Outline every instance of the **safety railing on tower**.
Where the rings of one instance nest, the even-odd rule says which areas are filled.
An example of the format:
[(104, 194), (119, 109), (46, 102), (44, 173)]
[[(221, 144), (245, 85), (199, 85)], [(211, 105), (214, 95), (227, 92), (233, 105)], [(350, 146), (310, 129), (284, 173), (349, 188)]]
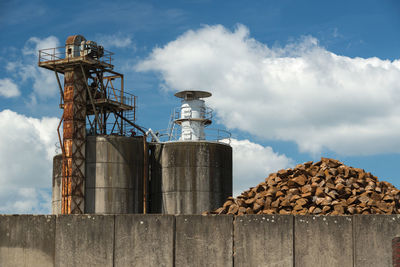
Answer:
[(95, 57), (87, 55), (86, 56), (83, 52), (78, 56), (71, 57), (67, 57), (66, 46), (61, 46), (63, 47), (49, 48), (39, 50), (39, 63), (49, 62), (54, 61), (63, 60), (67, 62), (71, 61), (72, 62), (77, 60), (77, 58), (82, 59), (91, 58), (89, 59), (96, 60), (101, 63), (112, 64), (113, 58), (114, 53), (110, 51), (106, 50), (104, 50), (103, 54), (99, 57)]

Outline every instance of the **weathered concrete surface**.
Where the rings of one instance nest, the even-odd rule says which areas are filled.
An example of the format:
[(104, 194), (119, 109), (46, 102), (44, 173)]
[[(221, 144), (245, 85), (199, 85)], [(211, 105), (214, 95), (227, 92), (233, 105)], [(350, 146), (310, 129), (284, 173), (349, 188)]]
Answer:
[[(222, 193), (213, 192), (205, 191), (207, 192), (199, 191), (177, 191), (175, 192), (166, 192), (161, 195), (163, 203), (161, 213), (168, 214), (172, 211), (179, 211), (179, 214), (198, 214), (207, 211), (214, 210), (220, 207), (222, 202), (223, 203), (228, 196)], [(206, 209), (200, 210), (199, 205), (206, 206), (208, 207)]]
[[(353, 266), (352, 218), (351, 216), (295, 216), (295, 253), (295, 267), (302, 267), (317, 266), (332, 267), (336, 266), (340, 267)], [(372, 265), (364, 265), (367, 266), (374, 266)]]
[(5, 266), (9, 267), (16, 266), (20, 267), (25, 266), (33, 267), (40, 266), (54, 266), (55, 248), (55, 216), (47, 215), (0, 215), (0, 266)]
[(164, 215), (117, 215), (115, 223), (115, 248), (114, 263), (116, 267), (123, 266), (152, 266), (156, 267), (161, 266), (173, 266), (174, 254), (174, 233), (175, 220), (174, 216)]
[(114, 227), (114, 216), (110, 215), (59, 215), (56, 219), (56, 233), (55, 250), (56, 248), (55, 258), (56, 266), (113, 266)]
[(141, 213), (143, 208), (143, 170), (144, 154), (143, 139), (141, 138), (118, 136), (88, 136), (86, 146), (86, 156), (87, 160), (86, 164), (85, 197), (86, 202), (85, 213), (108, 214), (116, 214)]
[(232, 248), (233, 240), (233, 217), (228, 215), (208, 216), (182, 215), (176, 217), (175, 263), (176, 267), (183, 266), (233, 266)]
[(357, 215), (352, 218), (354, 218), (354, 224), (353, 228), (354, 236), (354, 249), (355, 255), (354, 266), (358, 267), (371, 266), (385, 266), (392, 267), (392, 238), (400, 236), (400, 215)]
[(117, 162), (122, 163), (126, 162), (143, 161), (143, 149), (144, 149), (142, 137), (135, 137), (115, 136), (110, 135), (106, 136), (87, 136), (86, 150), (87, 149), (91, 151), (86, 155), (86, 161), (89, 163), (98, 163)]
[[(137, 213), (138, 210), (142, 210), (143, 196), (142, 190), (138, 191), (131, 189), (109, 188), (86, 188), (86, 199), (94, 199), (97, 201), (86, 201), (86, 207), (87, 211), (91, 211), (91, 213), (102, 214), (122, 214)], [(113, 201), (108, 201), (111, 199)]]
[[(227, 197), (232, 195), (232, 148), (228, 145), (215, 142), (200, 141), (196, 142), (169, 142), (161, 144), (151, 144), (151, 181), (150, 183), (152, 212), (161, 212), (167, 214), (200, 214), (204, 211), (208, 211), (220, 207), (224, 202)], [(185, 194), (192, 195), (183, 202), (180, 196)]]
[(250, 266), (289, 267), (293, 267), (293, 216), (289, 215), (246, 215), (234, 217), (234, 266), (241, 266), (245, 267)]
[(62, 186), (62, 154), (58, 154), (53, 157), (53, 164), (52, 195), (52, 214), (61, 214), (61, 200), (62, 194), (61, 190)]
[(0, 266), (114, 266), (149, 266), (174, 266), (174, 261), (176, 266), (233, 266), (233, 260), (235, 266), (318, 266), (363, 266), (392, 266), (392, 253), (391, 242), (394, 237), (400, 236), (400, 215), (314, 216), (295, 216), (275, 215), (248, 215), (235, 217), (226, 215), (212, 216), (186, 215), (173, 216), (161, 215), (53, 215), (0, 215)]

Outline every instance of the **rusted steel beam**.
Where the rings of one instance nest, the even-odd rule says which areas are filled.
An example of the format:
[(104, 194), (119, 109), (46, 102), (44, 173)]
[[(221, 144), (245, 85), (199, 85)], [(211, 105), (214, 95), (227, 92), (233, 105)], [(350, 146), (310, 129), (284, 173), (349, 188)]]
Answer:
[(87, 79), (87, 75), (86, 77), (85, 71), (82, 65), (83, 64), (80, 64), (80, 68), (84, 79), (84, 81), (88, 94), (92, 107), (96, 119), (98, 118), (97, 114), (97, 110), (96, 109), (93, 101), (93, 97), (91, 93), (90, 89), (87, 82), (88, 81)]
[(85, 152), (86, 130), (86, 94), (85, 81), (82, 73), (78, 66), (70, 69), (65, 72), (64, 81), (64, 111), (63, 143), (64, 149), (62, 171), (62, 214), (84, 214), (84, 195), (85, 173)]

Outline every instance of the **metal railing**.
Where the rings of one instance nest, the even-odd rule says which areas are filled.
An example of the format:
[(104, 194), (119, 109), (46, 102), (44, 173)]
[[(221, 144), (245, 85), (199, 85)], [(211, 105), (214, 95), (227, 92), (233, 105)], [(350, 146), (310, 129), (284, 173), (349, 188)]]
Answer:
[[(137, 130), (130, 124), (124, 120), (111, 116), (107, 119), (106, 128), (106, 134), (109, 135), (132, 136), (134, 136), (137, 134)], [(123, 116), (129, 120), (135, 123), (135, 121), (133, 115), (133, 110), (129, 110), (131, 111), (125, 111), (123, 112)], [(95, 135), (94, 129), (88, 128), (86, 130), (87, 135)]]
[[(213, 115), (213, 109), (207, 106), (200, 110), (200, 117), (203, 119), (212, 121)], [(176, 107), (173, 112), (173, 119), (176, 120), (183, 118), (182, 115), (182, 110), (188, 108), (182, 107)], [(189, 117), (184, 117), (187, 119), (191, 119), (192, 117), (192, 110), (189, 115)]]
[[(205, 136), (205, 140), (208, 141), (213, 141), (225, 143), (230, 144), (231, 140), (231, 133), (228, 131), (220, 129), (210, 128), (205, 128), (204, 130)], [(178, 141), (181, 135), (181, 128), (179, 127), (175, 127), (171, 130), (172, 129), (162, 129), (164, 130), (155, 131), (155, 133), (160, 140), (161, 142)]]
[(96, 60), (101, 63), (106, 63), (111, 65), (113, 60), (112, 56), (115, 54), (107, 50), (104, 50), (104, 54), (100, 57), (98, 58), (94, 58), (90, 56), (86, 55), (83, 55), (71, 57), (66, 57), (66, 52), (65, 50), (66, 46), (62, 46), (64, 47), (48, 48), (39, 50), (39, 63), (46, 62), (48, 62), (60, 60), (66, 60), (67, 62), (71, 60), (76, 60), (76, 58), (80, 58), (83, 59), (88, 58)]
[(136, 100), (137, 97), (134, 95), (121, 90), (116, 88), (109, 85), (106, 88), (106, 96), (102, 96), (104, 95), (102, 92), (98, 91), (94, 97), (97, 98), (97, 96), (100, 96), (100, 98), (106, 98), (113, 101), (123, 104), (131, 106), (135, 108)]

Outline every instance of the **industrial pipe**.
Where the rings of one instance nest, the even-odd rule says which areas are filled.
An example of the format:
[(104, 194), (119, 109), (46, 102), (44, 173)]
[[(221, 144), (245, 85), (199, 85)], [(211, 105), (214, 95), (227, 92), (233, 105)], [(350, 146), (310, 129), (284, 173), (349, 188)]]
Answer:
[(152, 136), (152, 140), (153, 138), (156, 142), (160, 142), (160, 140), (157, 135), (153, 132), (151, 128), (149, 128), (149, 129), (146, 133), (146, 135), (150, 135), (149, 134)]

